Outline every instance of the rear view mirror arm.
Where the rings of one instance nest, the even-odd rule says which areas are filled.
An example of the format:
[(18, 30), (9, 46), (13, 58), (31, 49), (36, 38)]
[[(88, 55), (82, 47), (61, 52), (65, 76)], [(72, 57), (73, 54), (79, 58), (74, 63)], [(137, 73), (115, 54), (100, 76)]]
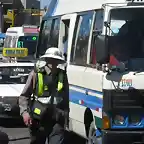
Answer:
[(101, 35), (102, 31), (98, 30), (93, 30), (93, 36), (96, 37), (99, 35)]

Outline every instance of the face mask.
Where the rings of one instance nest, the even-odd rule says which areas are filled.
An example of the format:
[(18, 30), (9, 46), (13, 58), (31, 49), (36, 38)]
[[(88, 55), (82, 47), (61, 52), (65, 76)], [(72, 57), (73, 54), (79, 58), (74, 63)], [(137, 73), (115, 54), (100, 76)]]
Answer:
[(51, 70), (52, 68), (52, 64), (48, 64), (48, 66)]

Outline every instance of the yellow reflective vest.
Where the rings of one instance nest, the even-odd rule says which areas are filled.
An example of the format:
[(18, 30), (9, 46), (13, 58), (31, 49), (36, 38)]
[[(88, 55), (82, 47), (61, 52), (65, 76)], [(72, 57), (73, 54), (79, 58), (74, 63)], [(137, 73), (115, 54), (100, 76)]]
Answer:
[[(37, 91), (38, 96), (37, 94), (38, 97), (43, 95), (44, 91), (47, 91), (48, 90), (48, 86), (46, 85), (44, 85), (43, 78), (43, 74), (42, 73), (38, 73), (38, 93)], [(58, 77), (58, 82), (57, 89), (58, 91), (62, 90), (63, 86), (63, 73), (61, 72), (59, 72)]]

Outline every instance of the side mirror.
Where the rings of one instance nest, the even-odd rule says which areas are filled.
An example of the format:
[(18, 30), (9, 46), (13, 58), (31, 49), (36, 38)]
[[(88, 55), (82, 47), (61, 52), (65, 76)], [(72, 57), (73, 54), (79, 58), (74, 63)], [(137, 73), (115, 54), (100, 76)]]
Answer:
[(105, 20), (104, 25), (105, 27), (109, 27), (109, 25), (110, 23), (106, 21)]
[(96, 59), (97, 63), (104, 64), (108, 63), (109, 59), (108, 49), (107, 36), (103, 35), (98, 35), (95, 39), (96, 54)]

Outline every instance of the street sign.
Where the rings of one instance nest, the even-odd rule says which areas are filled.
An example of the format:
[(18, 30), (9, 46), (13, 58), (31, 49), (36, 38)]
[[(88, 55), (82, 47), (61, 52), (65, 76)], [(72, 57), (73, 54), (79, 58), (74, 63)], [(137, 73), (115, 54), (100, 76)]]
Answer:
[(28, 54), (28, 49), (26, 48), (3, 48), (3, 56), (6, 57), (26, 57)]

